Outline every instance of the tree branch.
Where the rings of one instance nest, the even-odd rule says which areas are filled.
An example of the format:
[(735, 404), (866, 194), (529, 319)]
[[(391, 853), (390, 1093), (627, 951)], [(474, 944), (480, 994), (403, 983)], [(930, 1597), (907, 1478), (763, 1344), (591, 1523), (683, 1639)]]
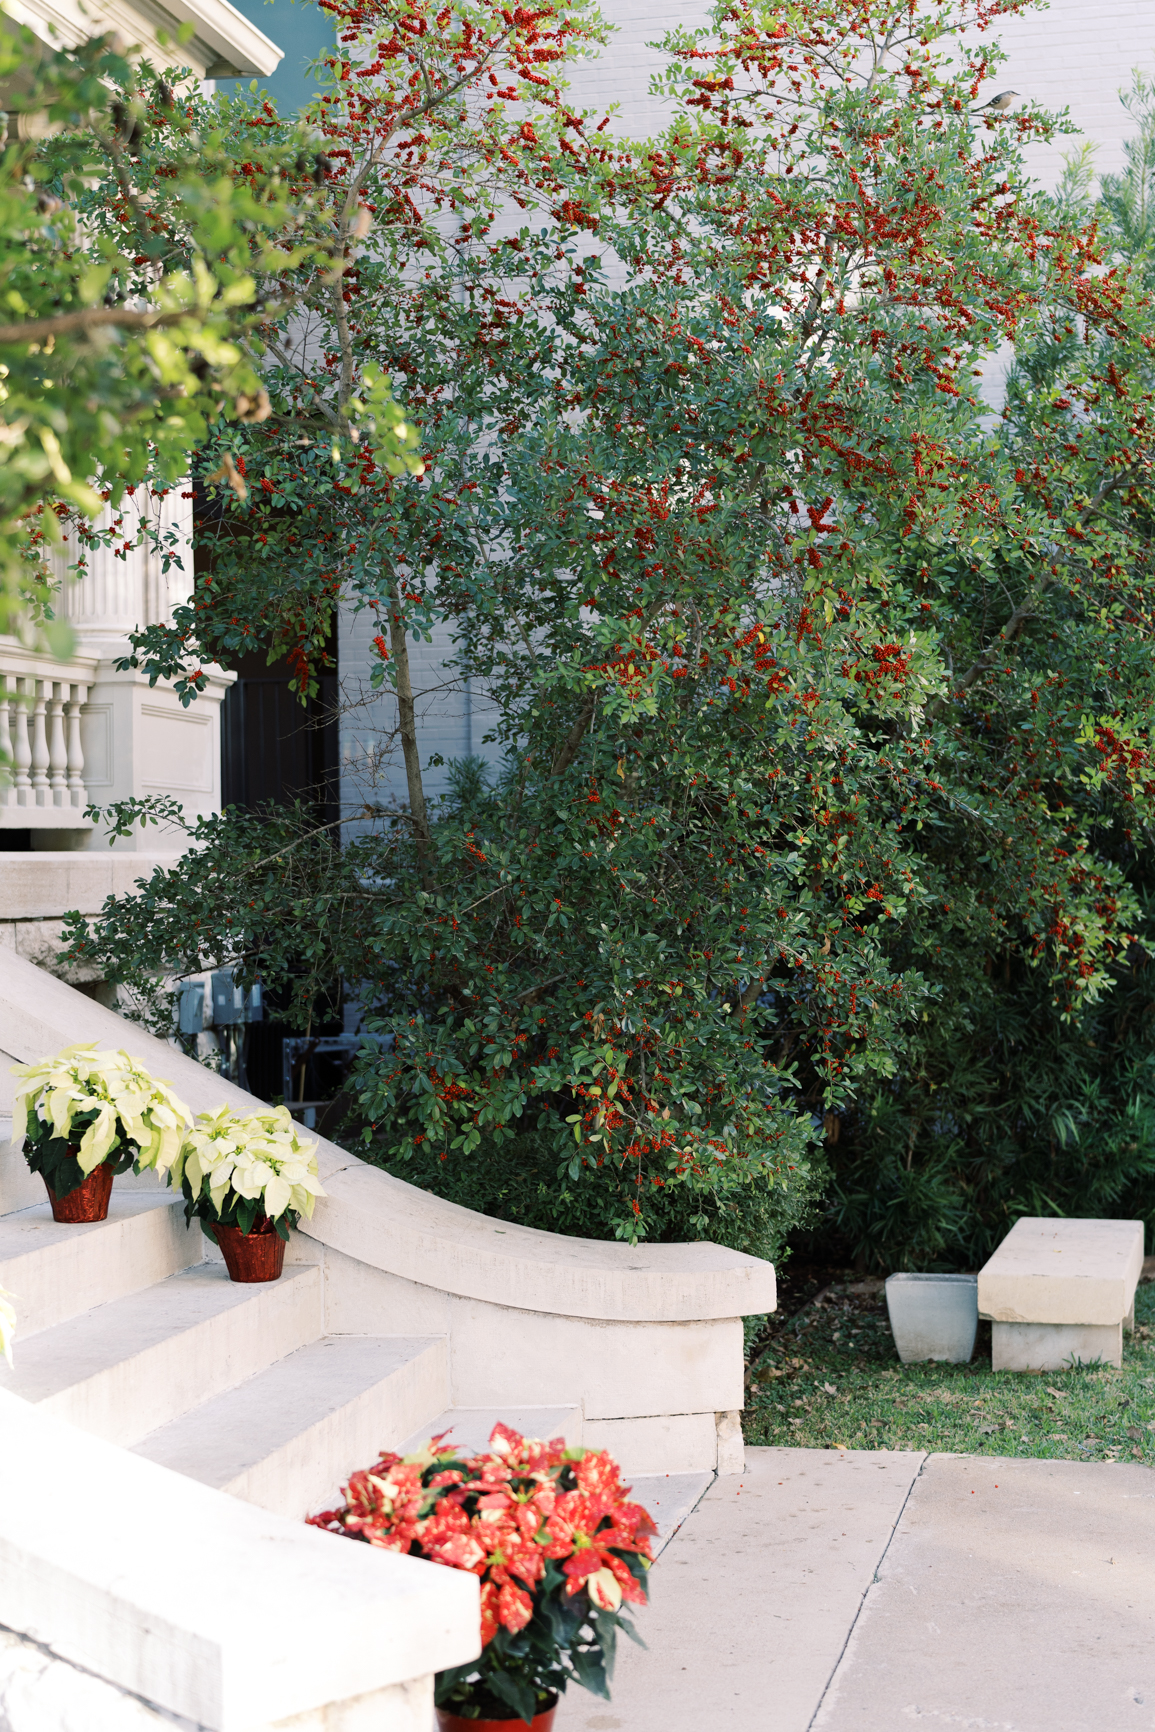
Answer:
[(0, 326), (0, 345), (37, 341), (92, 327), (109, 326), (122, 326), (129, 329), (146, 329), (175, 323), (188, 316), (191, 309), (168, 312), (153, 310), (136, 311), (121, 307), (117, 308), (93, 308)]
[(348, 405), (353, 393), (354, 373), (354, 359), (351, 335), (343, 294), (343, 279), (339, 276), (331, 287), (332, 306), (337, 331), (341, 360), (341, 372), (338, 402), (338, 425), (342, 431), (348, 431)]
[(127, 173), (121, 141), (115, 132), (106, 137), (95, 125), (91, 130), (101, 148), (111, 157), (119, 187), (126, 204), (132, 211), (137, 234), (142, 246), (147, 250), (153, 239), (144, 210), (138, 198)]
[(596, 705), (594, 692), (589, 692), (581, 705), (578, 716), (569, 733), (551, 768), (551, 775), (557, 777), (567, 770), (575, 759), (585, 733), (593, 717)]
[[(203, 317), (203, 310), (195, 306), (167, 311), (151, 308), (136, 310), (120, 306), (115, 308), (95, 307), (0, 326), (0, 346), (25, 342), (33, 342), (68, 334), (77, 330), (113, 326), (133, 330), (158, 328), (178, 323), (183, 319)], [(262, 317), (290, 310), (299, 298), (294, 292), (277, 301), (264, 303)]]
[(513, 1002), (518, 1004), (531, 1002), (540, 994), (545, 991), (551, 986), (560, 982), (568, 977), (568, 971), (556, 975), (516, 995)]

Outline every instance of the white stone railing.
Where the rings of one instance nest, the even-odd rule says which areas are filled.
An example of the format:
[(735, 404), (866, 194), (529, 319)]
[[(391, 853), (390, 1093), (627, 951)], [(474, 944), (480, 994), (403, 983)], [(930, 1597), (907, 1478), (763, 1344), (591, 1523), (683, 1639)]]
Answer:
[(28, 650), (11, 638), (0, 638), (0, 828), (87, 828), (83, 815), (87, 802), (80, 717), (98, 668), (96, 657), (78, 657), (62, 663), (47, 654)]
[[(89, 1434), (0, 1388), (0, 1713), (3, 1726), (50, 1732), (66, 1727), (203, 1732), (430, 1732), (434, 1672), (468, 1661), (479, 1653), (479, 1587), (473, 1574), (362, 1545), (339, 1544), (318, 1530), (259, 1509)], [(34, 1687), (4, 1689), (33, 1655), (40, 1663)], [(44, 1493), (76, 1483), (76, 1496)], [(98, 1488), (93, 1496), (80, 1494), (81, 1482)]]
[[(288, 1252), (323, 1264), (329, 1332), (353, 1335), (444, 1335), (451, 1344), (450, 1404), (467, 1409), (515, 1413), (528, 1407), (581, 1405), (584, 1443), (613, 1451), (628, 1475), (742, 1470), (743, 1316), (770, 1312), (776, 1305), (775, 1273), (771, 1264), (709, 1242), (637, 1245), (570, 1238), (490, 1218), (420, 1190), (367, 1163), (314, 1133), (324, 1195)], [(126, 1049), (156, 1075), (166, 1077), (195, 1113), (227, 1104), (243, 1114), (254, 1110), (253, 1096), (11, 953), (0, 964), (0, 1051), (23, 1063), (82, 1040)]]
[[(185, 706), (169, 681), (152, 679), (145, 670), (120, 667), (138, 627), (172, 622), (173, 610), (192, 590), (192, 491), (179, 485), (158, 494), (141, 487), (99, 517), (95, 546), (80, 546), (72, 532), (50, 562), (58, 586), (53, 600), (57, 616), (74, 630), (77, 647), (65, 662), (27, 647), (14, 637), (0, 635), (0, 831), (28, 829), (36, 852), (145, 851), (180, 853), (185, 845), (184, 831), (175, 826), (146, 841), (142, 831), (108, 842), (83, 815), (89, 804), (106, 806), (125, 799), (173, 798), (190, 820), (221, 809), (220, 706), (234, 675), (216, 667), (204, 667), (205, 684), (195, 703)], [(108, 545), (108, 533), (115, 532), (117, 546)]]

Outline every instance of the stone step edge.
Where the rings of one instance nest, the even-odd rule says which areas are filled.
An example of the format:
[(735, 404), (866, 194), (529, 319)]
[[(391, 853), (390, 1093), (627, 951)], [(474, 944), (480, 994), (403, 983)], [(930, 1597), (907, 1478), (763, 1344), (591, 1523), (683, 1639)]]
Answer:
[[(90, 1310), (33, 1337), (17, 1359), (12, 1389), (61, 1418), (125, 1447), (235, 1388), (322, 1336), (324, 1328), (324, 1277), (319, 1265), (293, 1264), (277, 1282), (248, 1285), (230, 1283), (221, 1265), (201, 1264), (185, 1269), (147, 1288)], [(185, 1299), (192, 1284), (203, 1285), (212, 1309), (175, 1318), (165, 1332), (132, 1350), (116, 1352), (82, 1376), (42, 1393), (32, 1393), (26, 1367), (82, 1334), (130, 1335), (135, 1321), (147, 1322), (148, 1307)]]
[(16, 1311), (18, 1339), (26, 1340), (99, 1306), (124, 1298), (204, 1261), (206, 1243), (197, 1224), (185, 1227), (181, 1198), (128, 1192), (117, 1199), (114, 1192), (113, 1206), (104, 1222), (76, 1224), (53, 1223), (48, 1201), (0, 1218), (0, 1284), (12, 1293)]
[[(419, 1412), (436, 1410), (449, 1389), (448, 1340), (442, 1336), (371, 1337), (327, 1335), (295, 1351), (239, 1385), (188, 1410), (184, 1415), (138, 1440), (132, 1449), (136, 1454), (265, 1508), (301, 1517), (334, 1501), (351, 1472), (371, 1466), (382, 1452), (397, 1448)], [(222, 1464), (220, 1453), (236, 1452), (235, 1438), (246, 1424), (252, 1426), (254, 1410), (265, 1435), (255, 1438), (247, 1459)], [(296, 1416), (278, 1428), (275, 1414), (287, 1388), (302, 1405)], [(310, 1391), (309, 1380), (331, 1355), (336, 1376)], [(392, 1349), (393, 1363), (373, 1365), (375, 1353)], [(341, 1380), (345, 1387), (334, 1396), (333, 1385)], [(215, 1449), (218, 1462), (208, 1462)]]

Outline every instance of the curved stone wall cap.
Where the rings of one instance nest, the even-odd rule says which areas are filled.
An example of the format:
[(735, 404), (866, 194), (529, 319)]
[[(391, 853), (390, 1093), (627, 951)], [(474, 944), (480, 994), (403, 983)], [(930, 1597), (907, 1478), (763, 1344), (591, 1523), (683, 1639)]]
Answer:
[[(191, 1058), (7, 948), (0, 948), (0, 1049), (20, 1063), (30, 1063), (69, 1045), (94, 1042), (103, 1048), (126, 1049), (156, 1076), (169, 1082), (194, 1113), (212, 1109), (224, 1102), (239, 1112), (252, 1112), (260, 1102)], [(147, 872), (155, 862), (149, 858), (143, 863)]]
[(344, 1153), (342, 1168), (323, 1179), (328, 1196), (318, 1201), (312, 1221), (302, 1224), (306, 1235), (372, 1267), (439, 1290), (512, 1308), (605, 1321), (685, 1321), (718, 1319), (773, 1311), (777, 1303), (773, 1264), (709, 1242), (636, 1245), (564, 1236), (491, 1218), (435, 1196)]
[[(328, 1196), (319, 1200), (307, 1236), (371, 1266), (439, 1291), (518, 1309), (606, 1321), (701, 1321), (766, 1313), (776, 1307), (775, 1271), (768, 1262), (707, 1242), (629, 1246), (623, 1243), (566, 1237), (489, 1218), (408, 1184), (318, 1136), (318, 1170)], [(182, 1053), (10, 951), (0, 950), (0, 1050), (25, 1064), (70, 1044), (88, 1041), (128, 1051), (171, 1085), (196, 1114), (226, 1103), (238, 1112), (252, 1112), (262, 1103)]]

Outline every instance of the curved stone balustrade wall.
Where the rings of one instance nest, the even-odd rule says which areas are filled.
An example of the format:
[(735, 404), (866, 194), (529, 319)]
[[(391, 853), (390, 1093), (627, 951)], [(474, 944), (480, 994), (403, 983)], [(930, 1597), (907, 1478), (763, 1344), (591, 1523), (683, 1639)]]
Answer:
[[(336, 1334), (442, 1335), (448, 1340), (452, 1404), (475, 1410), (580, 1404), (586, 1443), (612, 1448), (630, 1474), (741, 1468), (742, 1316), (775, 1308), (773, 1266), (709, 1243), (631, 1246), (555, 1235), (492, 1219), (416, 1189), (320, 1138), (320, 1176), (328, 1194), (288, 1254), (315, 1263), (320, 1248), (325, 1272), (326, 1330)], [(252, 1097), (19, 957), (0, 959), (0, 1049), (23, 1063), (80, 1040), (127, 1048), (199, 1111), (227, 1102), (239, 1110), (253, 1110)], [(24, 1162), (10, 1157), (0, 1170), (0, 1207), (18, 1207), (16, 1187), (30, 1189)], [(11, 1099), (11, 1078), (3, 1076), (4, 1094)]]

